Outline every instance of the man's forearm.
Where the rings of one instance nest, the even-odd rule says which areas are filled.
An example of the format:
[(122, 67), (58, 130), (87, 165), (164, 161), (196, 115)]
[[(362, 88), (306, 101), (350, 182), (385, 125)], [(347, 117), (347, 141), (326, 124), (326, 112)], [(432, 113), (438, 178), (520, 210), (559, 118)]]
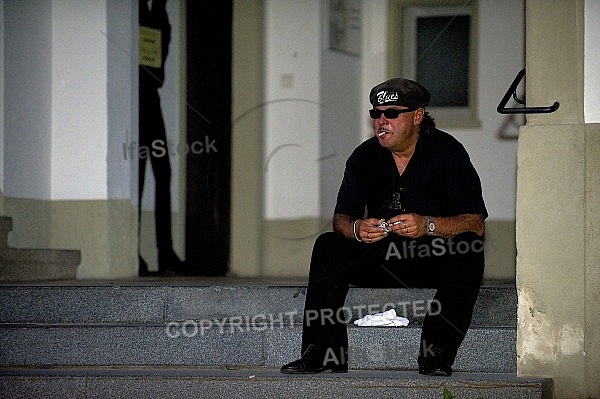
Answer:
[[(473, 232), (483, 237), (485, 229), (484, 216), (477, 214), (462, 214), (460, 215), (445, 217), (439, 217), (433, 216), (433, 220), (436, 226), (433, 235), (445, 238), (449, 238), (465, 232)], [(392, 225), (392, 232), (402, 235), (415, 238), (420, 237), (428, 233), (428, 217), (412, 213), (410, 214), (399, 215), (388, 220)], [(362, 220), (355, 223), (358, 219), (346, 214), (334, 214), (333, 223), (333, 230), (348, 238), (353, 239), (361, 238), (360, 231)], [(375, 220), (368, 219), (366, 230), (370, 229), (377, 233)]]
[(355, 239), (354, 235), (353, 226), (354, 222), (356, 219), (346, 214), (334, 214), (333, 221), (333, 229), (334, 231), (342, 234), (348, 238)]
[(446, 238), (452, 237), (463, 232), (474, 232), (480, 236), (483, 236), (485, 230), (484, 215), (472, 214), (462, 214), (449, 217), (433, 217), (436, 227), (434, 235)]

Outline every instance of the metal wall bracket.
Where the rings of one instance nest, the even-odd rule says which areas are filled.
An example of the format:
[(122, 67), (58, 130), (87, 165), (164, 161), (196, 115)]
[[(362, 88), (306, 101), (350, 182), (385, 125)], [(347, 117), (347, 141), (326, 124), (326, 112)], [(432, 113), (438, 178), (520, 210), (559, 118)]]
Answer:
[[(525, 75), (525, 68), (519, 72), (507, 91), (497, 108), (497, 111), (502, 114), (512, 114), (523, 113), (527, 114), (536, 113), (551, 113), (556, 111), (559, 107), (559, 102), (554, 102), (553, 105), (545, 107), (527, 107), (525, 99), (518, 98), (516, 91), (519, 84)], [(519, 107), (507, 108), (506, 106), (511, 96), (517, 103), (525, 105), (523, 107)]]

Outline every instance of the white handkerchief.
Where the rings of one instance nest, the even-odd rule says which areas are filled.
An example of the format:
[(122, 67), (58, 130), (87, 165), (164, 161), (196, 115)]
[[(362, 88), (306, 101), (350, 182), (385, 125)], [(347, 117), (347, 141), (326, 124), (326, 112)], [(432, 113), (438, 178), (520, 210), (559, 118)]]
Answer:
[(388, 326), (403, 327), (408, 326), (409, 320), (403, 317), (398, 317), (396, 313), (395, 309), (392, 308), (384, 312), (371, 315), (367, 315), (360, 319), (354, 321), (354, 324), (358, 326)]

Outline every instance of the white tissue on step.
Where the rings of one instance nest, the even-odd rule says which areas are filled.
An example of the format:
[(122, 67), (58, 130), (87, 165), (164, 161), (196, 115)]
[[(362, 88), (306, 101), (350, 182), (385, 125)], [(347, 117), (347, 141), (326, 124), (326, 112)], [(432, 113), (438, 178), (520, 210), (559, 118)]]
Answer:
[(354, 324), (358, 326), (386, 326), (403, 327), (408, 326), (409, 320), (403, 317), (397, 317), (395, 309), (392, 308), (384, 312), (371, 315), (367, 315), (360, 319), (354, 321)]

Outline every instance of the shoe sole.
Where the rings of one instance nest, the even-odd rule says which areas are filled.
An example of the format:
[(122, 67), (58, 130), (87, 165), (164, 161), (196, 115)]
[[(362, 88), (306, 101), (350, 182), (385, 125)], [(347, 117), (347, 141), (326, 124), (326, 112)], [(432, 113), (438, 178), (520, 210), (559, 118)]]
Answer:
[(423, 371), (419, 371), (419, 374), (423, 375), (432, 376), (451, 376), (451, 374), (441, 370), (432, 370), (434, 371), (429, 371), (427, 372)]

